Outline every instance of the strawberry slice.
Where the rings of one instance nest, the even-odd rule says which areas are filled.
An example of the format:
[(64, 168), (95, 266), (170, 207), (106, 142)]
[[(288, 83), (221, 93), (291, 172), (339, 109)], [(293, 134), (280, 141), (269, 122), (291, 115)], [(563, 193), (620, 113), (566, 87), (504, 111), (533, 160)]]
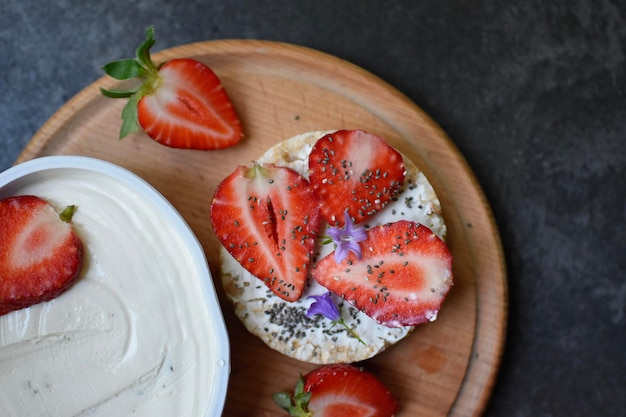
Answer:
[(315, 143), (309, 156), (309, 179), (316, 195), (320, 199), (322, 217), (330, 226), (340, 226), (343, 222), (345, 210), (351, 215), (355, 223), (359, 223), (372, 216), (384, 207), (396, 194), (404, 179), (405, 169), (401, 154), (379, 137), (373, 134), (359, 130), (341, 130), (324, 136)]
[(294, 301), (300, 298), (309, 268), (320, 221), (318, 204), (307, 180), (291, 168), (256, 164), (251, 168), (240, 166), (217, 186), (211, 206), (211, 218), (214, 231), (222, 244), (235, 259), (247, 270), (260, 279), (278, 296), (288, 301)]
[(78, 276), (82, 266), (82, 243), (75, 233), (70, 222), (75, 206), (70, 206), (59, 215), (47, 201), (35, 196), (17, 196), (7, 198), (0, 201), (0, 280), (0, 315), (57, 297), (63, 292), (68, 289)]
[(141, 84), (128, 90), (112, 90), (100, 89), (103, 95), (113, 98), (130, 98), (122, 113), (123, 122), (120, 132), (120, 139), (141, 128), (154, 140), (169, 147), (205, 150), (226, 148), (236, 144), (242, 139), (242, 130), (240, 121), (220, 80), (210, 67), (196, 60), (188, 58), (173, 59), (157, 67), (151, 60), (149, 50), (155, 44), (153, 27), (149, 27), (146, 32), (146, 40), (137, 50), (135, 58), (114, 61), (103, 66), (105, 73), (118, 80), (125, 80), (138, 77), (143, 80)]
[(396, 411), (398, 406), (397, 400), (394, 396), (376, 376), (352, 365), (344, 364), (325, 365), (311, 372), (299, 380), (294, 393), (280, 393), (274, 394), (274, 399), (277, 404), (289, 412), (291, 416), (302, 417), (341, 417), (345, 416), (356, 417), (392, 417)]
[(375, 227), (367, 231), (367, 239), (361, 242), (362, 258), (351, 252), (341, 262), (337, 262), (332, 253), (320, 260), (312, 271), (312, 275), (320, 284), (349, 301), (357, 308), (379, 323), (389, 327), (411, 326), (435, 320), (440, 307), (452, 284), (452, 257), (446, 244), (427, 227), (416, 223), (404, 220)]

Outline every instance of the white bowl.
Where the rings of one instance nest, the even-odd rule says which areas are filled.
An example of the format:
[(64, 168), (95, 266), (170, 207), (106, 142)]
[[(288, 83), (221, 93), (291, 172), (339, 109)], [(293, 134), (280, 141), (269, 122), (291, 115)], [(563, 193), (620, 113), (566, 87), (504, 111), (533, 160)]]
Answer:
[(141, 416), (213, 416), (222, 414), (230, 370), (229, 342), (222, 314), (202, 247), (188, 225), (170, 203), (149, 184), (134, 174), (114, 164), (91, 158), (75, 156), (49, 156), (25, 162), (0, 173), (0, 199), (13, 195), (32, 194), (45, 198), (59, 210), (70, 204), (78, 206), (72, 222), (85, 247), (83, 269), (77, 283), (56, 299), (0, 316), (0, 408), (15, 416), (71, 416), (83, 413), (90, 416), (132, 415)]

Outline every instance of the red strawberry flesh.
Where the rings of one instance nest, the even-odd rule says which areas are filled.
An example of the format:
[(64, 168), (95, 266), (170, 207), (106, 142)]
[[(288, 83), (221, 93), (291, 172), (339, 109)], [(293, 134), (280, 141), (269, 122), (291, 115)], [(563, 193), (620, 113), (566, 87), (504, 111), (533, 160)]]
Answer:
[(294, 301), (300, 298), (309, 268), (320, 221), (317, 203), (307, 180), (292, 169), (270, 165), (260, 166), (255, 164), (252, 168), (241, 166), (218, 185), (211, 206), (211, 218), (214, 230), (221, 243), (234, 258), (249, 272), (260, 279), (278, 296), (288, 301)]
[(242, 137), (241, 125), (229, 98), (220, 81), (211, 68), (200, 62), (192, 59), (175, 59), (165, 63), (158, 71), (158, 86), (151, 94), (143, 96), (139, 101), (137, 109), (138, 122), (149, 136), (163, 145), (180, 148), (207, 149), (219, 149), (235, 145)]
[(359, 417), (388, 417), (393, 416), (397, 408), (397, 400), (389, 390), (372, 374), (352, 365), (338, 364), (316, 369), (304, 377), (304, 391), (312, 394), (307, 408), (313, 412), (314, 417), (338, 417), (342, 416)]
[(319, 283), (347, 300), (377, 322), (389, 327), (411, 326), (434, 320), (446, 295), (452, 284), (452, 257), (445, 243), (428, 228), (417, 223), (406, 221), (401, 221), (374, 227), (368, 231), (368, 238), (361, 243), (363, 256), (359, 260), (353, 252), (341, 262), (337, 263), (331, 254), (320, 260), (312, 271), (312, 275)]
[(0, 201), (0, 265), (0, 314), (25, 307), (54, 298), (69, 288), (78, 276), (82, 265), (82, 243), (73, 230), (72, 225), (61, 220), (57, 212), (43, 199), (33, 196), (16, 196)]
[(373, 134), (359, 130), (341, 130), (324, 136), (315, 143), (309, 156), (309, 179), (316, 195), (321, 200), (321, 212), (323, 219), (332, 226), (339, 226), (343, 224), (343, 214), (346, 210), (358, 224), (380, 211), (396, 194), (404, 179), (405, 171), (402, 155), (379, 137)]

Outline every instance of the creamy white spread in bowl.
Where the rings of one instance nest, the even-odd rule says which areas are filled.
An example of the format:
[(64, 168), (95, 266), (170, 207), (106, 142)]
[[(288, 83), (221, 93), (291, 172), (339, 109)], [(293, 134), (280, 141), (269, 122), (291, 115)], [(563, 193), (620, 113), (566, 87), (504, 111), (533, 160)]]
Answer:
[(72, 222), (84, 245), (84, 265), (79, 279), (71, 288), (56, 299), (0, 316), (0, 415), (16, 417), (122, 416), (205, 417), (220, 415), (223, 410), (230, 368), (228, 337), (212, 279), (202, 247), (184, 220), (168, 201), (145, 181), (129, 171), (108, 162), (80, 156), (51, 156), (36, 159), (17, 165), (0, 174), (0, 198), (29, 194), (45, 198), (59, 211), (71, 204), (78, 206)]

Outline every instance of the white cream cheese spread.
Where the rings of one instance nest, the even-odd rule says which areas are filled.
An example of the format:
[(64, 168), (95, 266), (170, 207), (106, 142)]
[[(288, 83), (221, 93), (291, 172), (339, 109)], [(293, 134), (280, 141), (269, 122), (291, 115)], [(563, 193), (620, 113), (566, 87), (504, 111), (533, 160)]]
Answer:
[(85, 247), (82, 273), (75, 285), (56, 299), (0, 316), (0, 416), (21, 417), (134, 416), (201, 417), (213, 410), (219, 413), (223, 404), (219, 374), (228, 373), (228, 353), (218, 352), (216, 334), (225, 337), (205, 303), (218, 301), (207, 297), (202, 267), (189, 249), (190, 242), (180, 234), (166, 215), (150, 201), (113, 178), (86, 170), (56, 169), (11, 189), (12, 195), (31, 194), (45, 198), (59, 210), (70, 204), (77, 205), (72, 222)]
[[(223, 247), (220, 252), (222, 261), (221, 274), (226, 293), (233, 302), (236, 314), (250, 332), (256, 335), (272, 348), (290, 357), (312, 363), (349, 363), (368, 359), (404, 338), (410, 333), (413, 327), (390, 328), (379, 324), (338, 297), (333, 296), (336, 305), (340, 305), (342, 317), (346, 324), (355, 331), (364, 343), (353, 337), (340, 325), (332, 325), (331, 321), (319, 315), (310, 320), (304, 315), (313, 301), (308, 296), (324, 294), (328, 290), (309, 277), (301, 298), (294, 302), (286, 302), (275, 295), (259, 280), (242, 267)], [(439, 201), (431, 185), (421, 171), (409, 160), (405, 158), (406, 175), (405, 182), (393, 201), (364, 224), (366, 228), (403, 219), (418, 222), (428, 227), (440, 237), (445, 238), (446, 228)], [(258, 159), (257, 163), (271, 163), (292, 168), (308, 179), (308, 157), (315, 141), (327, 132), (319, 131), (305, 133), (281, 142), (269, 149)], [(314, 254), (317, 260), (333, 251), (332, 245), (318, 245)], [(436, 320), (437, 312), (432, 312), (431, 321)], [(328, 235), (323, 228), (318, 235)], [(325, 239), (320, 237), (318, 243)]]

